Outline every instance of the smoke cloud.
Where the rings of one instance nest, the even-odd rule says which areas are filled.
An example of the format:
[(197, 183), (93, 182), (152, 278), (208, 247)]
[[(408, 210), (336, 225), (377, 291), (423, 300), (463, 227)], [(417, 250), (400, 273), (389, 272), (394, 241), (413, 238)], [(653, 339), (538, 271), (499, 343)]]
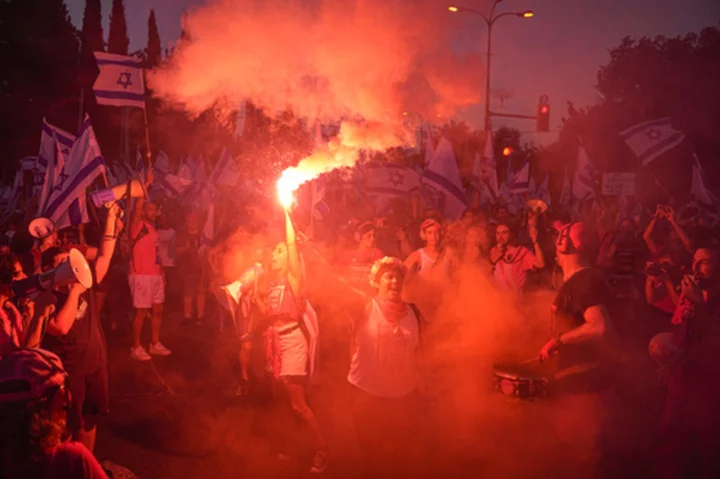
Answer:
[(477, 57), (456, 57), (450, 48), (451, 24), (444, 4), (435, 0), (364, 0), (322, 1), (297, 0), (286, 2), (247, 0), (216, 0), (189, 14), (184, 27), (191, 40), (180, 45), (170, 62), (149, 74), (149, 86), (165, 100), (183, 105), (189, 112), (197, 113), (224, 99), (233, 103), (246, 98), (270, 114), (291, 109), (297, 116), (329, 122), (349, 121), (373, 124), (373, 132), (386, 127), (387, 133), (380, 135), (345, 135), (344, 139), (353, 142), (355, 148), (383, 149), (405, 143), (405, 138), (394, 133), (406, 118), (403, 112), (428, 118), (451, 116), (458, 108), (478, 102), (482, 63)]

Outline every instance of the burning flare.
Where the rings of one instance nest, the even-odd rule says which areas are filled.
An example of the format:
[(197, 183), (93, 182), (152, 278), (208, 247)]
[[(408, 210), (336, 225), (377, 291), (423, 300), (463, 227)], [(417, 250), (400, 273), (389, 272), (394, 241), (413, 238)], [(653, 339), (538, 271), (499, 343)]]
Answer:
[(277, 187), (278, 199), (280, 203), (285, 209), (289, 209), (291, 207), (294, 200), (294, 192), (298, 189), (300, 185), (312, 179), (320, 174), (313, 175), (308, 171), (304, 172), (295, 167), (291, 167), (284, 170), (277, 182)]

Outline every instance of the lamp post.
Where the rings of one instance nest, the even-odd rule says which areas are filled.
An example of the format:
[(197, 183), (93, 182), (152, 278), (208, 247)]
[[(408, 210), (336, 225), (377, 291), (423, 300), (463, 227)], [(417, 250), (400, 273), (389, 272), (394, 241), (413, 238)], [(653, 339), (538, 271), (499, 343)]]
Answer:
[(519, 12), (504, 12), (495, 16), (495, 7), (503, 0), (494, 0), (489, 16), (478, 10), (460, 6), (449, 6), (448, 11), (455, 13), (463, 12), (477, 15), (483, 18), (487, 26), (487, 42), (486, 65), (485, 105), (484, 127), (486, 131), (490, 130), (490, 93), (491, 71), (491, 56), (492, 28), (496, 21), (503, 17), (510, 16), (516, 16), (522, 18), (533, 18), (534, 12), (530, 10)]

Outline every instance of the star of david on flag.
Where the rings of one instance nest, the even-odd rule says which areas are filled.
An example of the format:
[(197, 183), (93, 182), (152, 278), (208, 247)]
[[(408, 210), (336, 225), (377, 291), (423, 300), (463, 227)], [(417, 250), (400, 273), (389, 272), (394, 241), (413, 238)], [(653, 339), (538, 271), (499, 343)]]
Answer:
[(681, 131), (674, 129), (670, 118), (663, 118), (644, 122), (629, 128), (619, 134), (635, 154), (641, 162), (641, 166), (645, 166), (664, 153), (677, 146), (684, 140), (685, 136)]
[(145, 93), (142, 63), (141, 59), (126, 56), (100, 52), (94, 52), (98, 67), (100, 72), (93, 86), (98, 104), (114, 106), (127, 106), (145, 108)]

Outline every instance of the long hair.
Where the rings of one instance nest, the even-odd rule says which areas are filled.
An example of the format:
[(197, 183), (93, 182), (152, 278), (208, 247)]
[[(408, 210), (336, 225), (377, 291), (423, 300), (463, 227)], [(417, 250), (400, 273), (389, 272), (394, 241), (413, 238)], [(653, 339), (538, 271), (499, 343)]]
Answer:
[(60, 444), (66, 429), (66, 419), (53, 418), (51, 408), (54, 395), (58, 392), (58, 387), (50, 389), (47, 393), (38, 399), (0, 403), (0, 458), (4, 461), (9, 459), (16, 463), (27, 464), (39, 464), (47, 459), (47, 451)]

